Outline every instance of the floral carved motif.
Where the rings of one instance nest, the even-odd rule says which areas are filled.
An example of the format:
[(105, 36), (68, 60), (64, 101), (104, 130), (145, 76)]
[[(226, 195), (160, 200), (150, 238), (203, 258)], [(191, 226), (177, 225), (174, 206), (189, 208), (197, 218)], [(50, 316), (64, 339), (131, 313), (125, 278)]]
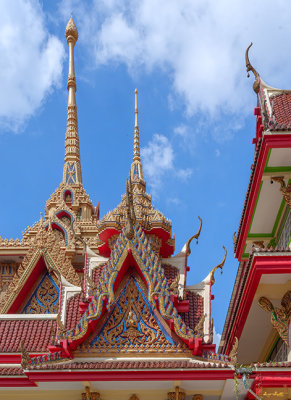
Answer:
[(36, 290), (27, 306), (24, 311), (25, 314), (47, 314), (51, 313), (53, 314), (58, 312), (58, 292), (48, 275), (41, 281), (39, 286)]
[(169, 338), (167, 338), (157, 321), (136, 283), (134, 278), (130, 278), (129, 282), (120, 295), (111, 315), (109, 315), (104, 327), (91, 342), (90, 347), (90, 351), (103, 353), (110, 352), (117, 352), (121, 353), (136, 352), (181, 352), (187, 347), (183, 344), (177, 344)]

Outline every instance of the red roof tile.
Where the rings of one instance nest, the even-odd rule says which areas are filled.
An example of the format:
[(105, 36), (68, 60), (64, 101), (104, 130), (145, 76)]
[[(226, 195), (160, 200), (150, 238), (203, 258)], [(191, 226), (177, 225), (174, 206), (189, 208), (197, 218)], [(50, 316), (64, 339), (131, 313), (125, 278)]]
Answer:
[(275, 122), (278, 124), (282, 124), (286, 126), (288, 126), (291, 122), (291, 93), (284, 93), (273, 97), (270, 99), (273, 111), (273, 114), (275, 118)]
[(8, 368), (10, 367), (6, 367), (4, 368), (0, 368), (0, 376), (12, 376), (10, 375), (18, 376), (22, 375), (25, 376), (25, 375), (22, 368), (20, 367), (16, 367)]
[(191, 292), (186, 292), (188, 297), (187, 297), (189, 301), (189, 312), (187, 313), (180, 313), (181, 316), (187, 326), (194, 330), (196, 325), (197, 325), (202, 316), (204, 312), (204, 302), (203, 297), (195, 293)]
[[(96, 361), (88, 362), (75, 362), (63, 364), (39, 365), (38, 364), (37, 369), (72, 370), (93, 370), (116, 369), (176, 369), (213, 368), (229, 368), (229, 364), (225, 363), (212, 362), (206, 363), (192, 362), (183, 360), (169, 361), (159, 361), (155, 360), (137, 361), (125, 360), (127, 361), (112, 361), (94, 362)], [(29, 369), (34, 369), (35, 367), (29, 365)]]
[(81, 294), (79, 293), (68, 300), (66, 311), (66, 320), (65, 324), (67, 330), (71, 329), (76, 326), (76, 325), (79, 321), (81, 317), (81, 315), (79, 311), (79, 303), (81, 300)]
[(168, 285), (170, 286), (175, 279), (178, 273), (178, 271), (175, 267), (168, 265), (162, 265), (163, 270), (164, 268), (164, 273), (167, 280)]
[(105, 265), (104, 263), (103, 265), (101, 265), (95, 268), (92, 272), (92, 279), (96, 285), (98, 283), (101, 277), (103, 269), (104, 269)]
[(48, 344), (51, 344), (51, 337), (52, 325), (55, 332), (56, 328), (56, 321), (48, 320), (2, 320), (0, 323), (0, 352), (20, 352), (20, 343), (22, 339), (25, 348), (30, 352), (34, 352), (47, 351)]

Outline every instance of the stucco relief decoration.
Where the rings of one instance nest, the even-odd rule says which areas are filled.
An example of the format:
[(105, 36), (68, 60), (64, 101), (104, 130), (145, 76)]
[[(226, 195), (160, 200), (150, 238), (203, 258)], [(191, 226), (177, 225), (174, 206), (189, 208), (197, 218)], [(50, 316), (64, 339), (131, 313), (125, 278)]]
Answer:
[(48, 275), (45, 275), (34, 292), (24, 310), (23, 309), (23, 313), (28, 314), (43, 314), (58, 313), (58, 295), (59, 297), (58, 289), (52, 278)]
[(136, 281), (132, 276), (119, 296), (119, 297), (112, 312), (104, 323), (103, 328), (91, 342), (90, 347), (92, 351), (104, 353), (109, 352), (118, 352), (122, 353), (127, 352), (180, 352), (187, 347), (183, 344), (176, 344), (170, 336), (166, 333), (164, 328), (159, 324)]
[(271, 322), (273, 326), (277, 331), (282, 340), (289, 346), (289, 322), (291, 314), (291, 292), (290, 290), (286, 292), (281, 301), (281, 308), (277, 307), (274, 307), (272, 303), (269, 299), (265, 297), (261, 297), (258, 302), (261, 307), (266, 311), (271, 313)]
[(168, 392), (167, 400), (185, 400), (186, 396), (185, 392), (183, 391), (177, 386), (173, 392)]

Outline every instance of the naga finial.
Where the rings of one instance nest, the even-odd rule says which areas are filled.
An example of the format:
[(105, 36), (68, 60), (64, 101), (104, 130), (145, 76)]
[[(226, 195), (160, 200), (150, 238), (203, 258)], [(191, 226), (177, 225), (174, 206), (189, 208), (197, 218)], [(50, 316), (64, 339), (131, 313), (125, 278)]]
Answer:
[(253, 86), (253, 90), (256, 92), (254, 93), (258, 93), (259, 89), (260, 77), (258, 73), (254, 67), (252, 65), (249, 60), (249, 56), (248, 55), (250, 47), (254, 44), (251, 41), (251, 43), (246, 50), (245, 54), (246, 68), (248, 75), (247, 73), (247, 77), (250, 77), (249, 71), (252, 71), (255, 77), (255, 80)]
[(188, 257), (191, 253), (190, 245), (193, 239), (196, 239), (198, 244), (198, 239), (200, 235), (202, 227), (202, 220), (199, 215), (198, 218), (200, 221), (200, 226), (196, 234), (191, 237), (186, 243), (186, 254)]
[(219, 268), (221, 269), (221, 273), (222, 273), (223, 267), (224, 266), (227, 254), (227, 251), (224, 245), (222, 246), (225, 252), (224, 257), (221, 263), (220, 263), (215, 267), (211, 270), (210, 274), (210, 278), (211, 286), (214, 285), (215, 281), (214, 276), (215, 271)]

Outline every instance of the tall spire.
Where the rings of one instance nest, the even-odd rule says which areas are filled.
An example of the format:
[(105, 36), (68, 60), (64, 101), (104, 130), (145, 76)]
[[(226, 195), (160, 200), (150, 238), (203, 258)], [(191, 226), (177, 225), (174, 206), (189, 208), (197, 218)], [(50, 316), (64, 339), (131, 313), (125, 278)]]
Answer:
[(143, 173), (141, 160), (140, 153), (139, 134), (138, 115), (138, 107), (137, 96), (138, 92), (136, 88), (135, 90), (135, 116), (134, 137), (134, 141), (133, 160), (130, 171), (130, 177), (133, 185), (134, 184), (140, 184), (145, 190), (145, 182), (143, 177)]
[(65, 34), (69, 48), (69, 68), (67, 89), (68, 90), (67, 124), (65, 142), (65, 161), (63, 173), (63, 184), (82, 184), (82, 178), (80, 156), (80, 152), (78, 130), (77, 109), (75, 91), (76, 93), (76, 83), (74, 63), (74, 46), (78, 39), (78, 32), (72, 17), (71, 17), (66, 27)]
[(138, 116), (138, 109), (137, 96), (138, 92), (136, 88), (135, 91), (135, 118), (134, 137), (134, 148), (133, 161), (140, 161), (140, 154), (139, 135)]

